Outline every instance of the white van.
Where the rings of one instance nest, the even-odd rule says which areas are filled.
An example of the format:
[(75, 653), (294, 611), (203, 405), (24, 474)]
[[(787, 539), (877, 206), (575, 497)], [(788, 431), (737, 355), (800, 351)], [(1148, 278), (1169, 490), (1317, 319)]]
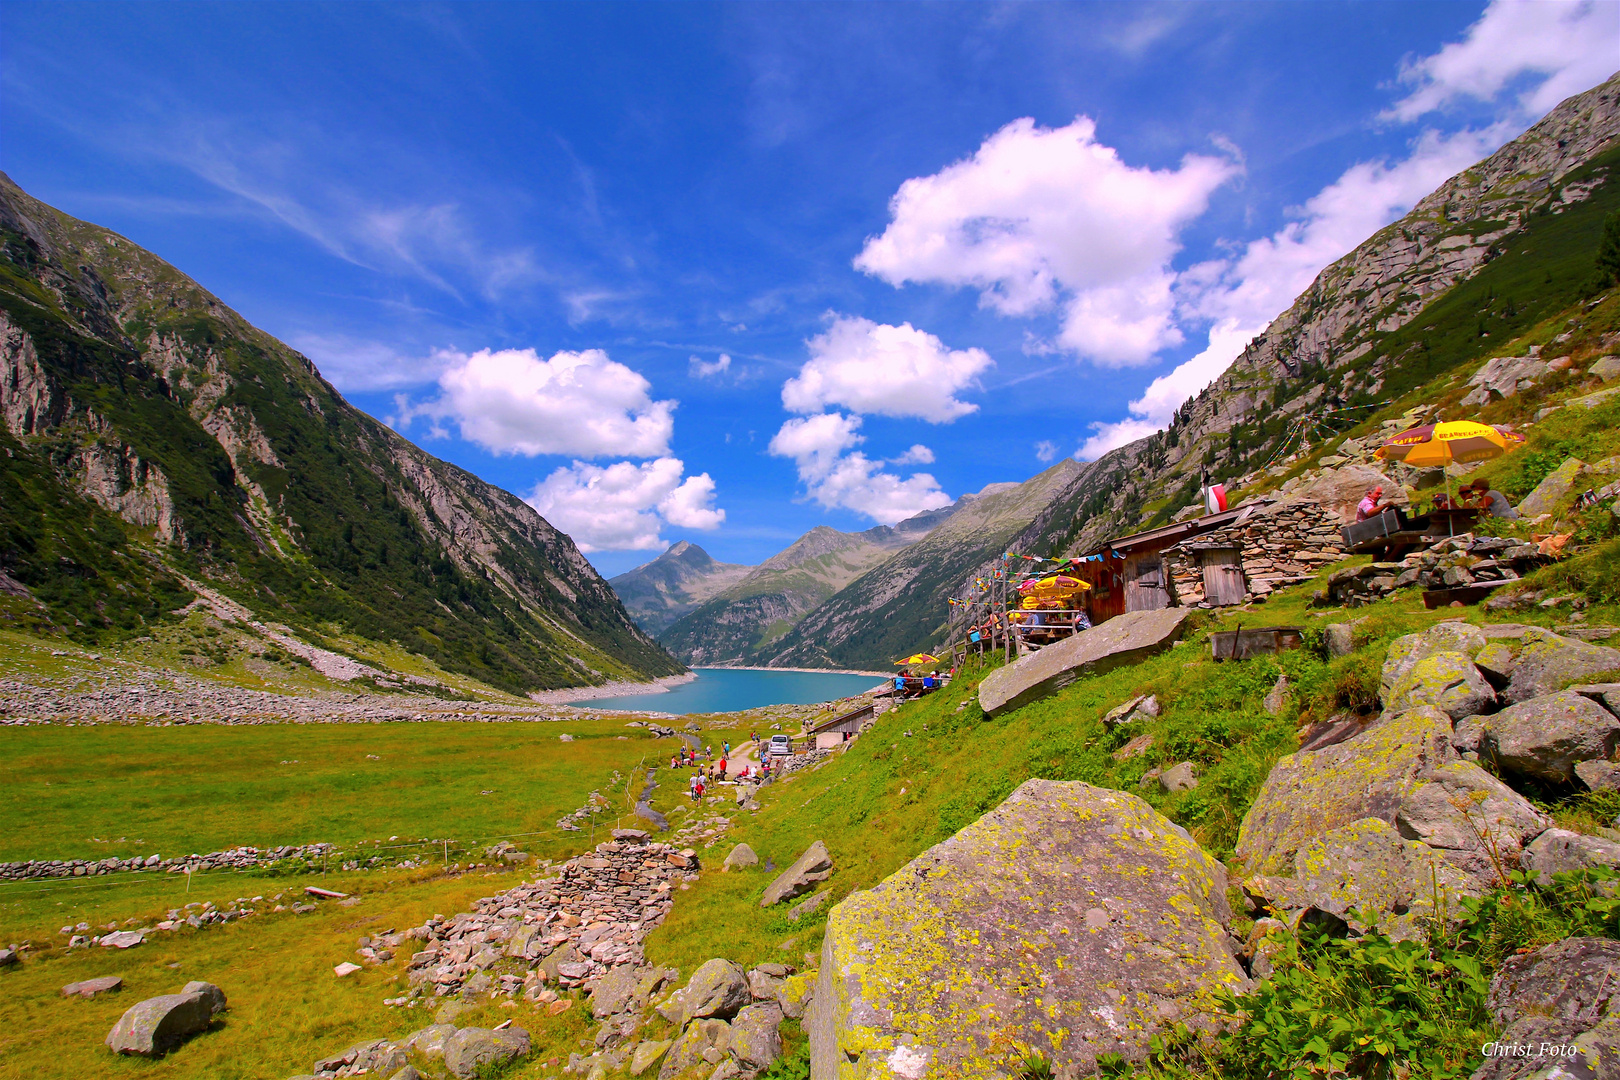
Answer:
[(784, 734), (777, 734), (770, 737), (768, 748), (768, 754), (771, 758), (792, 756), (792, 749), (791, 738)]

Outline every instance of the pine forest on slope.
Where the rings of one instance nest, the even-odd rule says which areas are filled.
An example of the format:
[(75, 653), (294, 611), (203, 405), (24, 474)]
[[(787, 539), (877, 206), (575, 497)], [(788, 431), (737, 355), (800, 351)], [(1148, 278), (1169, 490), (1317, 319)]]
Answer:
[(86, 644), (132, 637), (186, 607), (192, 579), (323, 646), (342, 634), (399, 645), (453, 671), (514, 692), (671, 675), (683, 667), (640, 630), (573, 542), (516, 497), (426, 453), (344, 401), (305, 358), (251, 325), (173, 267), (121, 237), (45, 206), (0, 174), (0, 514), (0, 597), (9, 619), (53, 625)]

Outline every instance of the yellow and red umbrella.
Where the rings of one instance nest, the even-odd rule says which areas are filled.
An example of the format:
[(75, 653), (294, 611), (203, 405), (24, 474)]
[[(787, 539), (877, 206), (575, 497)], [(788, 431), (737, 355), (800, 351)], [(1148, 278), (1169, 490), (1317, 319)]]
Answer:
[(1394, 435), (1376, 454), (1385, 461), (1400, 461), (1415, 467), (1430, 467), (1487, 460), (1500, 456), (1524, 441), (1522, 436), (1506, 428), (1469, 421), (1449, 421), (1415, 427)]
[(929, 654), (923, 653), (917, 653), (907, 658), (894, 662), (898, 666), (908, 666), (924, 664), (936, 664), (940, 662), (938, 658)]

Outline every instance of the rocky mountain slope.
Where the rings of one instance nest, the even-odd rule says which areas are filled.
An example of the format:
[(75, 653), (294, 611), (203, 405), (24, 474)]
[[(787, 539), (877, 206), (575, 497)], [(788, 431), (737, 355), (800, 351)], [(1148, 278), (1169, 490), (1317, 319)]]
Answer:
[[(1111, 452), (1079, 470), (1066, 489), (1012, 542), (1015, 550), (1045, 554), (1083, 550), (1114, 534), (1161, 523), (1196, 499), (1201, 469), (1239, 491), (1272, 483), (1292, 467), (1289, 425), (1296, 416), (1330, 405), (1367, 406), (1398, 397), (1489, 353), (1491, 340), (1508, 340), (1579, 299), (1590, 272), (1603, 217), (1620, 206), (1620, 185), (1613, 182), (1620, 159), (1620, 75), (1564, 102), (1529, 130), (1483, 161), (1449, 180), (1404, 216), (1331, 265), (1212, 385), (1184, 404), (1167, 430)], [(1356, 420), (1371, 415), (1370, 410), (1342, 415)]]
[(776, 666), (883, 668), (900, 656), (938, 644), (944, 638), (948, 608), (945, 601), (968, 571), (1005, 549), (1005, 545), (1071, 483), (1082, 467), (1067, 458), (1020, 485), (994, 485), (927, 535), (857, 579), (804, 618), (776, 644), (759, 652), (767, 665)]
[(700, 547), (684, 540), (674, 544), (655, 559), (609, 580), (610, 585), (638, 624), (649, 634), (658, 635), (694, 608), (739, 582), (756, 568), (747, 565), (716, 562)]
[(10, 619), (50, 624), (86, 641), (137, 635), (206, 590), (328, 646), (346, 635), (399, 645), (450, 669), (514, 692), (672, 674), (681, 666), (645, 635), (574, 545), (520, 499), (426, 453), (345, 402), (305, 358), (252, 326), (175, 268), (118, 235), (45, 206), (0, 174), (0, 560), (0, 598)]
[(786, 633), (798, 620), (897, 551), (921, 538), (979, 496), (969, 495), (946, 507), (921, 513), (892, 526), (880, 526), (858, 533), (846, 533), (819, 525), (659, 634), (660, 642), (691, 664), (756, 664), (758, 651)]

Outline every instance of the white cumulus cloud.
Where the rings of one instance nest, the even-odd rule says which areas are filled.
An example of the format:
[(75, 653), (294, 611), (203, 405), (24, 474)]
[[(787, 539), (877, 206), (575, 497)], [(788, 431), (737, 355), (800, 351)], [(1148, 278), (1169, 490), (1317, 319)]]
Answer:
[(1075, 456), (1087, 460), (1165, 428), (1177, 408), (1224, 372), (1252, 339), (1291, 304), (1323, 269), (1409, 210), (1422, 197), (1499, 146), (1512, 132), (1500, 124), (1483, 130), (1464, 130), (1445, 137), (1429, 130), (1414, 141), (1411, 153), (1400, 161), (1359, 162), (1303, 205), (1295, 219), (1273, 234), (1250, 242), (1235, 259), (1206, 262), (1186, 270), (1178, 279), (1179, 314), (1185, 321), (1211, 320), (1206, 348), (1151, 384), (1141, 396), (1128, 404), (1128, 416), (1121, 421), (1097, 424)]
[(603, 350), (564, 351), (542, 360), (534, 349), (493, 351), (486, 349), (470, 355), (455, 354), (439, 379), (440, 398), (425, 405), (402, 408), (400, 419), (405, 425), (417, 414), (455, 422), (462, 437), (498, 454), (653, 457), (666, 455), (673, 432), (674, 400), (652, 401), (649, 382), (631, 368), (611, 360)]
[(1405, 63), (1399, 78), (1414, 89), (1384, 114), (1387, 119), (1410, 121), (1466, 98), (1490, 102), (1508, 88), (1520, 88), (1525, 76), (1532, 76), (1530, 87), (1521, 89), (1516, 105), (1525, 117), (1539, 117), (1566, 98), (1605, 81), (1620, 64), (1620, 5), (1602, 0), (1494, 0), (1461, 41), (1449, 43), (1435, 54)]
[(683, 479), (684, 463), (668, 456), (641, 463), (622, 461), (604, 467), (578, 461), (554, 471), (536, 486), (526, 501), (553, 525), (573, 538), (582, 551), (662, 549), (668, 545), (659, 534), (664, 524), (686, 529), (711, 530), (723, 523), (726, 511), (712, 507), (715, 485), (707, 472)]
[(1040, 440), (1034, 446), (1035, 455), (1040, 462), (1049, 463), (1057, 457), (1059, 450), (1057, 444), (1049, 440)]
[(918, 418), (934, 423), (947, 422), (976, 411), (979, 406), (956, 399), (955, 394), (973, 384), (978, 374), (994, 364), (982, 349), (950, 350), (939, 338), (905, 323), (899, 326), (884, 325), (859, 317), (835, 316), (826, 331), (808, 341), (811, 358), (782, 388), (783, 405), (791, 412), (812, 413), (831, 406), (842, 406), (859, 413)]
[[(847, 508), (884, 524), (892, 524), (922, 511), (946, 505), (951, 501), (931, 474), (917, 472), (905, 478), (882, 470), (882, 464), (853, 449), (865, 439), (857, 433), (863, 419), (837, 413), (825, 413), (786, 421), (770, 444), (770, 454), (793, 460), (810, 496), (826, 508)], [(932, 461), (932, 452), (916, 445), (902, 457), (920, 462), (919, 449)]]
[(1160, 170), (1126, 165), (1114, 149), (1096, 141), (1094, 120), (1083, 116), (1063, 128), (1044, 129), (1028, 118), (1014, 121), (986, 139), (974, 155), (933, 175), (906, 180), (891, 201), (892, 221), (881, 235), (868, 240), (855, 262), (856, 267), (894, 285), (929, 282), (980, 289), (981, 302), (1007, 315), (1022, 316), (1062, 303), (1065, 310), (1060, 343), (1103, 364), (1136, 364), (1182, 339), (1174, 321), (1171, 260), (1178, 250), (1180, 229), (1203, 213), (1214, 190), (1237, 174), (1241, 166), (1227, 158), (1187, 154), (1178, 168)]

